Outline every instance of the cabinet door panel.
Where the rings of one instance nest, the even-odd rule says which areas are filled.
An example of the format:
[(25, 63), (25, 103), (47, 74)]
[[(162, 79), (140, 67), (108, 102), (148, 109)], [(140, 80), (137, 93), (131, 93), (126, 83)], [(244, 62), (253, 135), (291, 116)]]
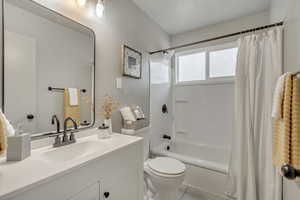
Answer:
[[(110, 165), (103, 171), (107, 172), (111, 173), (106, 173), (102, 175), (100, 182), (101, 182), (100, 195), (100, 200), (142, 200), (143, 198), (143, 143), (140, 143), (135, 146), (136, 148), (122, 150), (122, 154), (116, 154), (116, 159), (110, 161)], [(105, 195), (105, 191), (109, 193), (109, 196)]]
[(100, 200), (100, 194), (99, 196), (100, 191), (99, 187), (100, 189), (99, 183), (96, 183), (85, 189), (71, 198), (70, 200)]

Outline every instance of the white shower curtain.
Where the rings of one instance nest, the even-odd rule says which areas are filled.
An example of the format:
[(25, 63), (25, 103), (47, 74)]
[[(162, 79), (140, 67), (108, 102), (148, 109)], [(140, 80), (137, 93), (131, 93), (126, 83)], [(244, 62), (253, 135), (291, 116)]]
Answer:
[(235, 127), (233, 135), (233, 139), (232, 152), (229, 170), (230, 188), (229, 195), (234, 197), (238, 200), (277, 200), (281, 199), (281, 179), (272, 163), (272, 121), (271, 117), (272, 99), (275, 84), (277, 79), (282, 73), (282, 28), (275, 28), (261, 33), (256, 33), (252, 35), (241, 38), (239, 42), (239, 49), (237, 63), (235, 89)]

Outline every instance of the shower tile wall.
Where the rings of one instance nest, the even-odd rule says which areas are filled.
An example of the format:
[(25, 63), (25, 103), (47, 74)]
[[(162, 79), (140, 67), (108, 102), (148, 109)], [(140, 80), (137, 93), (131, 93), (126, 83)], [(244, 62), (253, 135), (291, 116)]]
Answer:
[[(162, 135), (165, 134), (172, 135), (172, 97), (171, 76), (170, 63), (165, 60), (164, 62), (151, 62), (150, 66), (151, 76), (150, 105), (151, 109), (151, 147), (157, 146), (163, 142)], [(168, 113), (162, 113), (162, 105), (167, 103), (168, 109)]]
[(216, 146), (229, 147), (231, 142), (231, 136), (233, 128), (234, 94), (234, 84), (232, 83), (226, 84), (214, 85), (205, 85), (183, 86), (176, 87), (174, 97), (175, 95), (175, 125), (176, 139), (186, 140), (190, 142), (201, 144), (206, 144)]

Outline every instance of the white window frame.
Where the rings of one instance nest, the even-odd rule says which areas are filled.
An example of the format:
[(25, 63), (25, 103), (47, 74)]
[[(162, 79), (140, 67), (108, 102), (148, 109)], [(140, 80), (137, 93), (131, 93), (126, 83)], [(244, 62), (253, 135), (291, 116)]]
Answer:
[[(184, 85), (211, 84), (219, 84), (230, 83), (234, 82), (234, 76), (214, 77), (210, 77), (209, 74), (210, 60), (209, 55), (210, 57), (210, 52), (214, 51), (223, 50), (234, 48), (238, 48), (237, 42), (230, 42), (232, 43), (220, 44), (222, 45), (211, 46), (203, 48), (200, 48), (183, 51), (175, 53), (175, 79), (174, 84), (178, 86)], [(183, 81), (178, 82), (179, 78), (179, 57), (181, 56), (199, 53), (203, 53), (201, 52), (205, 52), (206, 58), (206, 75), (205, 73), (206, 80)]]

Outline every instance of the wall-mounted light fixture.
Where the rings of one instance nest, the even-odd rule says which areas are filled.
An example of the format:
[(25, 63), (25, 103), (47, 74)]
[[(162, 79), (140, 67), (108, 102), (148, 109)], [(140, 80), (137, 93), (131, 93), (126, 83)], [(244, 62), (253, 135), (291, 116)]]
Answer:
[(80, 6), (84, 6), (85, 5), (87, 0), (77, 0), (77, 4)]
[(98, 2), (96, 6), (96, 13), (97, 17), (102, 18), (104, 13), (104, 8), (105, 10), (104, 5), (104, 0), (98, 0)]
[[(105, 7), (104, 6), (104, 0), (98, 0), (97, 4), (96, 5), (95, 12), (97, 17), (102, 18), (104, 14)], [(85, 6), (88, 0), (76, 0), (78, 5), (81, 6)]]

